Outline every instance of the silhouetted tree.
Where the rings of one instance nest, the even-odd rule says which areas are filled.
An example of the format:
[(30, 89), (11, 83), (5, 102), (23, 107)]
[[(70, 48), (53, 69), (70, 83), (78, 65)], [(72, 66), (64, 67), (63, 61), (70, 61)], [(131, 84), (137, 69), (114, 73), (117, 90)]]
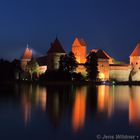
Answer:
[(38, 78), (42, 81), (50, 81), (54, 82), (59, 81), (71, 81), (71, 74), (69, 72), (65, 71), (53, 70), (55, 71), (46, 71), (45, 74), (42, 75)]
[(17, 81), (18, 80), (20, 79), (20, 75), (22, 71), (21, 66), (20, 60), (15, 59), (12, 61), (13, 71), (13, 72)]
[(60, 76), (62, 80), (62, 77), (66, 76), (67, 78), (67, 80), (73, 79), (73, 75), (74, 77), (76, 75), (74, 71), (75, 71), (78, 65), (76, 59), (76, 57), (75, 57), (73, 52), (71, 50), (68, 54), (64, 55), (63, 54), (60, 58), (59, 65), (59, 70), (58, 68), (59, 74), (62, 76)]
[(63, 55), (60, 57), (59, 66), (59, 70), (62, 71), (66, 71), (72, 73), (75, 71), (78, 65), (77, 64), (76, 57), (75, 57), (73, 52), (71, 51), (70, 50), (69, 54)]
[(38, 64), (34, 58), (32, 58), (31, 61), (30, 60), (27, 64), (27, 69), (30, 74), (31, 78), (32, 81), (33, 74), (35, 74), (36, 73), (37, 75), (39, 66)]
[(17, 75), (20, 71), (20, 61), (19, 60), (15, 60), (12, 62), (6, 60), (0, 59), (0, 81), (3, 82), (8, 82), (17, 80)]
[(137, 72), (133, 69), (135, 68), (132, 68), (129, 74), (129, 82), (132, 82), (132, 78), (136, 73)]
[(84, 81), (85, 80), (84, 76), (80, 73), (78, 73), (74, 72), (72, 75), (73, 80), (76, 81)]
[(89, 80), (96, 81), (98, 76), (98, 72), (99, 74), (98, 69), (98, 60), (95, 52), (90, 52), (88, 56), (86, 58), (87, 60), (85, 64), (86, 69), (87, 73), (87, 77)]
[(67, 65), (68, 63), (68, 71), (72, 73), (73, 72), (75, 71), (78, 65), (76, 59), (76, 58), (73, 52), (71, 50), (68, 55), (68, 60)]
[(59, 67), (59, 71), (65, 71), (66, 65), (65, 58), (68, 56), (64, 55), (62, 55), (60, 56)]

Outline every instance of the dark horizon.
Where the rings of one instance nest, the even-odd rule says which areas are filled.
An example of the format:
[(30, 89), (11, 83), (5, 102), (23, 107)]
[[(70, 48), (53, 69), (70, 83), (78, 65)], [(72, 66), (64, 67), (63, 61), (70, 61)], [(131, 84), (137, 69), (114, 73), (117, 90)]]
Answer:
[(50, 46), (50, 44), (57, 36), (66, 52), (71, 51), (71, 46), (76, 36), (77, 37), (82, 38), (86, 41), (88, 46), (87, 50), (96, 49), (100, 48), (104, 50), (112, 57), (118, 60), (129, 62), (129, 56), (135, 47), (136, 43), (140, 41), (140, 17), (139, 19), (140, 11), (140, 7), (139, 9), (140, 1), (138, 0), (133, 1), (129, 0), (120, 1), (122, 0), (113, 1), (111, 0), (106, 1), (102, 0), (78, 0), (76, 1), (72, 0), (67, 2), (64, 0), (56, 1), (58, 0), (29, 0), (31, 1), (26, 0), (22, 1), (14, 0), (13, 1), (7, 0), (2, 0), (0, 3), (0, 16), (1, 20), (0, 25), (0, 57), (5, 59), (12, 60), (16, 58), (19, 59), (23, 52), (26, 47), (27, 43), (32, 48), (40, 54), (45, 54)]

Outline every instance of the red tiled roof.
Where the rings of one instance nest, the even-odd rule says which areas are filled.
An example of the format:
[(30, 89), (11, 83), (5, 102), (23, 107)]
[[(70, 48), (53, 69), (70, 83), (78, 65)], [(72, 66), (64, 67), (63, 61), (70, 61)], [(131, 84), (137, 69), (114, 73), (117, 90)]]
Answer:
[(57, 37), (53, 43), (51, 43), (51, 47), (49, 49), (47, 53), (65, 53), (65, 51), (62, 46), (59, 40), (58, 41)]
[[(106, 55), (105, 58), (106, 56), (110, 59), (111, 59), (111, 55), (110, 57), (104, 50), (98, 49), (100, 50)], [(99, 50), (97, 49), (92, 49), (91, 52), (95, 52), (95, 53)]]
[(137, 43), (136, 47), (133, 51), (130, 56), (140, 56), (140, 43)]
[(96, 54), (98, 58), (105, 59), (109, 59), (109, 58), (105, 53), (103, 50), (99, 49), (100, 50), (97, 50)]
[(104, 51), (103, 51), (108, 58), (111, 59), (113, 58), (109, 55), (109, 54)]
[(27, 47), (24, 52), (22, 56), (22, 59), (31, 59), (32, 57), (32, 50), (31, 49)]
[(74, 41), (72, 46), (76, 46), (76, 47), (80, 45), (83, 46), (87, 46), (87, 45), (84, 39), (76, 37), (74, 40)]
[(85, 40), (81, 38), (82, 39), (78, 39), (80, 44), (82, 45), (80, 46), (87, 46)]

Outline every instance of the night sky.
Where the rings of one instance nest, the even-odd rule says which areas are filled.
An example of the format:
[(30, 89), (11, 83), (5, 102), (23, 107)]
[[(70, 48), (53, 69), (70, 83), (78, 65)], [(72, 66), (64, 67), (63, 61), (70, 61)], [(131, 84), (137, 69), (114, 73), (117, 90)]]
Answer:
[(131, 52), (135, 47), (137, 42), (140, 41), (140, 0), (0, 0), (0, 58), (10, 59), (19, 58), (26, 47), (26, 44), (29, 43), (29, 46), (34, 49), (37, 53), (41, 54), (45, 54), (50, 46), (50, 42), (52, 42), (57, 36), (66, 51), (69, 51), (75, 37), (84, 38), (88, 45), (88, 50), (99, 48), (103, 49), (107, 52), (113, 57), (119, 60), (128, 60)]

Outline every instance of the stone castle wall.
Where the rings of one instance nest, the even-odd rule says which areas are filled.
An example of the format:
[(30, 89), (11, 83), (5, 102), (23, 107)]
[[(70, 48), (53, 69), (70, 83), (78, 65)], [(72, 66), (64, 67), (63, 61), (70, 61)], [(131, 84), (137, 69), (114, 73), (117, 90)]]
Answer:
[(131, 69), (130, 65), (110, 65), (109, 76), (110, 81), (111, 79), (119, 81), (128, 81), (129, 79), (129, 77)]
[(59, 67), (60, 56), (63, 55), (65, 55), (65, 53), (51, 53), (47, 55), (47, 69), (51, 71), (53, 70), (57, 70)]
[(98, 65), (99, 75), (99, 79), (104, 80), (109, 80), (109, 60), (107, 59), (98, 59)]

